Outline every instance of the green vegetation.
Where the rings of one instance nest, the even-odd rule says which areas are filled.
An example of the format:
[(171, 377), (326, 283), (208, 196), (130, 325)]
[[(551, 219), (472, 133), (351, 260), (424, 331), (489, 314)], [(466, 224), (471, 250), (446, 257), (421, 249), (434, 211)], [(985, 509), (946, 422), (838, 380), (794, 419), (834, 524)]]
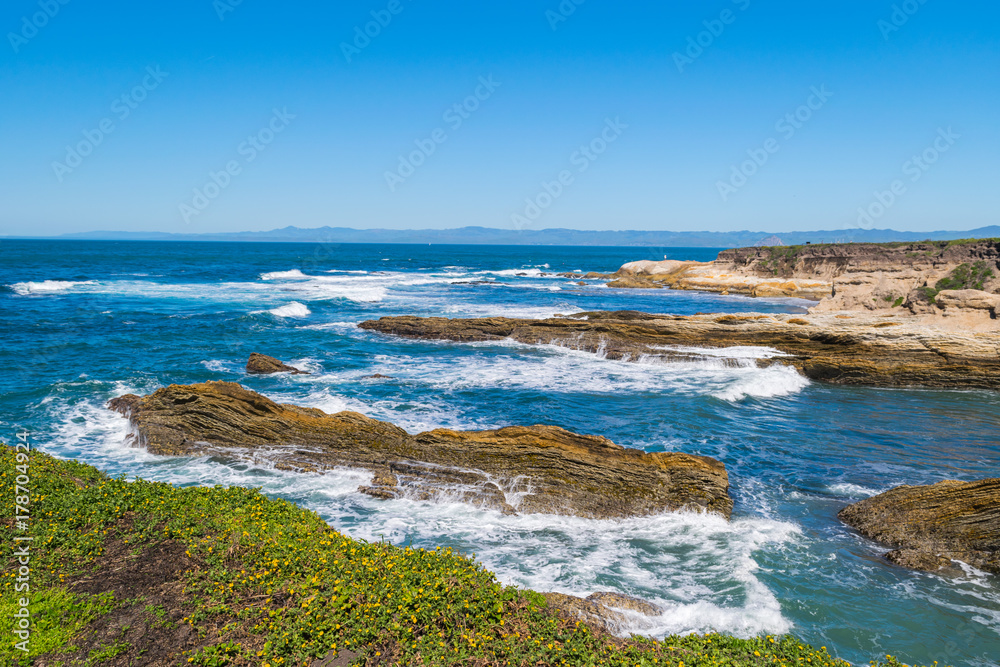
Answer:
[(982, 290), (986, 282), (991, 279), (994, 275), (989, 263), (982, 261), (978, 261), (973, 264), (964, 263), (955, 268), (949, 275), (937, 282), (934, 288), (923, 287), (918, 290), (924, 299), (931, 303), (935, 303), (935, 299), (939, 292), (946, 290), (958, 290), (969, 289)]
[[(15, 535), (34, 537), (31, 565), (33, 635), (28, 655), (15, 650), (9, 640), (0, 647), (0, 664), (30, 665), (38, 656), (67, 665), (96, 665), (110, 658), (136, 665), (163, 662), (180, 649), (182, 665), (306, 665), (337, 650), (357, 653), (356, 664), (473, 665), (669, 665), (673, 667), (795, 665), (848, 667), (847, 663), (786, 636), (744, 640), (722, 635), (621, 639), (592, 631), (585, 625), (556, 615), (538, 593), (503, 586), (476, 561), (445, 549), (426, 550), (353, 540), (330, 528), (318, 515), (247, 488), (176, 488), (166, 484), (107, 478), (91, 467), (33, 452), (30, 456), (31, 519), (29, 533), (17, 532), (12, 522), (17, 460), (12, 449), (0, 446), (0, 486), (2, 490), (0, 536), (9, 544)], [(14, 561), (8, 556), (0, 583), (4, 611), (14, 606)], [(4, 612), (2, 632), (9, 637), (11, 615)], [(887, 667), (901, 664), (888, 657), (874, 664)]]
[[(892, 304), (891, 307), (896, 308), (901, 306), (905, 300), (905, 297), (901, 296), (900, 297), (896, 297), (892, 294), (883, 296), (883, 300)], [(873, 300), (877, 301), (877, 298)]]
[(964, 263), (954, 269), (949, 276), (939, 281), (936, 285), (936, 290), (954, 290), (969, 289), (982, 290), (986, 281), (993, 277), (993, 272), (988, 263), (984, 261), (979, 261), (971, 265)]

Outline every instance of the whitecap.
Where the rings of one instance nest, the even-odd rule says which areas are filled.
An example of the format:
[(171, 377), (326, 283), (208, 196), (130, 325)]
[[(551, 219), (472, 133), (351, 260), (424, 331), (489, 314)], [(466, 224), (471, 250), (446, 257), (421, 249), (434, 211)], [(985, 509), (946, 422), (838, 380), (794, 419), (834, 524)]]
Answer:
[(293, 270), (272, 272), (261, 274), (260, 278), (265, 281), (278, 280), (291, 280), (310, 279), (310, 277), (299, 270), (295, 269)]
[(309, 308), (303, 304), (298, 302), (292, 302), (286, 305), (268, 310), (267, 312), (275, 316), (283, 318), (304, 318), (311, 314)]
[(726, 401), (735, 402), (741, 401), (747, 398), (773, 398), (797, 393), (809, 386), (810, 381), (793, 367), (780, 365), (775, 365), (764, 369), (755, 369), (757, 372), (741, 377), (722, 389), (712, 392), (713, 396)]
[(63, 292), (71, 290), (75, 287), (82, 285), (93, 285), (98, 284), (94, 281), (74, 281), (52, 280), (46, 280), (39, 282), (31, 282), (33, 281), (15, 283), (9, 286), (16, 294), (23, 295), (42, 294)]

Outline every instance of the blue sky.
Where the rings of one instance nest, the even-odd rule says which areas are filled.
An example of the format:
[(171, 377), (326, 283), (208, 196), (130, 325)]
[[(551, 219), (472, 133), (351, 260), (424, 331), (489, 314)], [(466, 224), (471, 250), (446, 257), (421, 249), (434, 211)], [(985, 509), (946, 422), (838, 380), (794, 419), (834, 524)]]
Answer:
[(187, 233), (323, 226), (417, 228), (459, 227), (786, 231), (870, 226), (908, 230), (967, 229), (999, 223), (1000, 9), (996, 3), (931, 0), (800, 3), (754, 0), (698, 2), (513, 1), (504, 3), (396, 0), (333, 3), (189, 0), (163, 3), (9, 0), (0, 11), (0, 234), (49, 234), (93, 230), (155, 230)]

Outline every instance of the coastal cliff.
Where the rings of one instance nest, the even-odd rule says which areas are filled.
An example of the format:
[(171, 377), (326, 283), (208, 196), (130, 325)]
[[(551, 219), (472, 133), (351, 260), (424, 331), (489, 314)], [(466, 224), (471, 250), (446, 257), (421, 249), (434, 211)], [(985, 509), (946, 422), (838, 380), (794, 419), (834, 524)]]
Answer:
[(951, 566), (954, 559), (984, 570), (1000, 574), (1000, 479), (987, 479), (973, 482), (947, 481), (928, 486), (902, 486), (849, 506), (837, 515), (846, 524), (856, 529), (865, 536), (894, 548), (884, 556), (890, 561), (904, 567), (932, 571)]
[[(613, 274), (587, 274), (583, 277), (608, 280), (611, 288), (664, 288), (707, 291), (765, 297), (796, 297), (820, 301), (812, 310), (817, 313), (847, 311), (915, 315), (951, 328), (1000, 329), (1000, 239), (940, 242), (872, 244), (825, 244), (744, 248), (723, 251), (712, 262), (693, 262), (673, 260), (628, 262)], [(581, 274), (562, 274), (579, 278)]]
[(838, 315), (789, 316), (760, 314), (675, 316), (620, 311), (579, 313), (573, 316), (541, 319), (484, 318), (462, 319), (408, 317), (385, 317), (360, 323), (360, 328), (404, 337), (469, 342), (510, 339), (529, 344), (554, 344), (573, 349), (599, 353), (610, 359), (638, 360), (645, 357), (677, 362), (704, 359), (706, 355), (694, 348), (723, 348), (737, 346), (761, 346), (775, 349), (782, 354), (756, 361), (759, 365), (788, 364), (814, 380), (840, 384), (894, 387), (911, 386), (1000, 389), (1000, 332), (954, 332), (926, 327), (906, 318)]
[(235, 383), (210, 382), (192, 385), (171, 385), (145, 397), (126, 395), (112, 400), (108, 406), (129, 418), (139, 444), (155, 454), (195, 456), (216, 455), (254, 460), (263, 458), (281, 468), (308, 471), (347, 467), (372, 472), (372, 482), (358, 490), (377, 498), (431, 499), (443, 496), (511, 514), (546, 513), (605, 519), (645, 515), (680, 509), (704, 510), (729, 517), (733, 504), (728, 494), (728, 477), (723, 464), (711, 458), (672, 452), (648, 453), (620, 446), (603, 437), (576, 434), (554, 426), (513, 426), (491, 431), (455, 431), (443, 429), (412, 435), (394, 425), (351, 412), (328, 415), (320, 410), (276, 403)]

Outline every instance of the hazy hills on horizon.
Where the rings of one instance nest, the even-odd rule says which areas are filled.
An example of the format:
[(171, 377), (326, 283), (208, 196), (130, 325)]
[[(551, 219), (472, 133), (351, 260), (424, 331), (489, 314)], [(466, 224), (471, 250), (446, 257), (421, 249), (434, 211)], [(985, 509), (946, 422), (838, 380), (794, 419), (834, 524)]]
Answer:
[(549, 245), (671, 247), (745, 247), (762, 243), (775, 244), (775, 238), (784, 244), (913, 241), (1000, 237), (1000, 226), (995, 225), (966, 231), (904, 232), (894, 230), (856, 229), (778, 233), (746, 231), (727, 232), (689, 231), (595, 231), (564, 229), (519, 230), (470, 226), (461, 228), (434, 230), (357, 229), (342, 227), (326, 227), (307, 229), (290, 226), (269, 231), (192, 234), (157, 232), (124, 232), (102, 231), (75, 233), (47, 237), (7, 236), (7, 239), (45, 238), (51, 240), (125, 240), (231, 242), (365, 243), (488, 245)]

